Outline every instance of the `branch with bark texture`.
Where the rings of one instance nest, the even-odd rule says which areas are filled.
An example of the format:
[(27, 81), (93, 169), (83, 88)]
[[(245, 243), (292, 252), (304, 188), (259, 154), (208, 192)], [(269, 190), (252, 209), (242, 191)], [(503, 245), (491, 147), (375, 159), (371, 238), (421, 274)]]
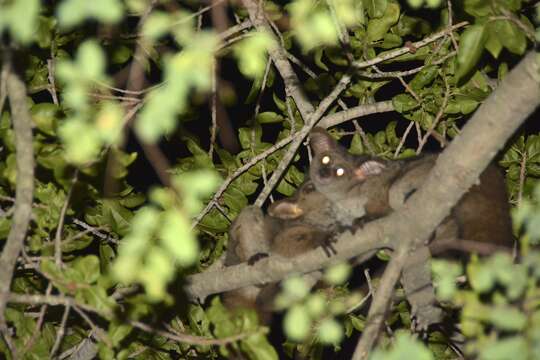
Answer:
[(12, 346), (7, 326), (5, 314), (7, 301), (15, 265), (23, 246), (31, 217), (34, 185), (34, 158), (32, 142), (32, 121), (27, 102), (27, 90), (24, 83), (14, 70), (12, 66), (11, 55), (9, 51), (5, 51), (5, 56), (3, 60), (6, 73), (6, 87), (10, 105), (12, 122), (15, 138), (16, 160), (17, 178), (14, 211), (9, 234), (0, 258), (0, 330), (13, 355), (15, 350)]

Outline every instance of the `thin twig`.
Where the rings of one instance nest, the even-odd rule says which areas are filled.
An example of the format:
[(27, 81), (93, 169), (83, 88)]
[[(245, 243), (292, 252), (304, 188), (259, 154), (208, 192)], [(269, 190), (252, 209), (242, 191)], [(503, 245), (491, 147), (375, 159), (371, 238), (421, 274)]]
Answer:
[(418, 49), (431, 43), (453, 31), (469, 24), (466, 20), (450, 27), (439, 32), (429, 36), (422, 40), (411, 44), (408, 46), (385, 53), (384, 55), (378, 56), (372, 59), (364, 61), (357, 61), (352, 64), (357, 69), (361, 69), (372, 66), (408, 53), (413, 49)]
[(440, 121), (445, 110), (447, 105), (450, 94), (450, 89), (446, 77), (442, 76), (445, 84), (446, 89), (444, 98), (441, 106), (437, 114), (430, 127), (421, 140), (419, 144), (417, 149), (416, 154), (420, 154), (429, 137), (434, 131), (436, 127)]
[(300, 69), (304, 71), (307, 75), (314, 79), (318, 78), (317, 77), (317, 75), (296, 57), (294, 55), (287, 51), (286, 53), (287, 59), (288, 59), (293, 63), (300, 67)]
[(365, 104), (354, 107), (347, 110), (328, 115), (319, 121), (317, 125), (326, 128), (330, 128), (340, 124), (351, 120), (357, 118), (371, 114), (387, 112), (394, 111), (392, 101), (383, 101), (370, 104)]
[(104, 342), (106, 346), (111, 348), (113, 346), (112, 342), (106, 332), (94, 323), (87, 314), (83, 311), (77, 306), (73, 306), (73, 308), (90, 327), (91, 329), (96, 335), (100, 340)]
[(65, 329), (68, 317), (70, 310), (70, 305), (66, 305), (64, 311), (60, 325), (59, 330), (58, 328), (57, 334), (54, 345), (53, 346), (50, 352), (49, 358), (53, 359), (55, 354), (58, 350), (60, 346), (63, 339), (65, 333)]
[[(448, 14), (448, 26), (451, 27), (453, 23), (453, 16), (452, 5), (451, 0), (447, 0)], [(459, 47), (456, 40), (454, 35), (453, 32), (450, 32), (449, 35), (451, 39), (454, 49), (457, 52), (459, 49)]]
[(233, 35), (249, 28), (252, 26), (251, 21), (248, 19), (240, 23), (231, 27), (228, 29), (218, 34), (221, 39), (224, 40)]
[[(284, 48), (280, 46), (276, 46), (269, 49), (269, 53), (278, 71), (283, 79), (285, 86), (289, 88), (290, 93), (305, 122), (315, 110), (313, 106), (302, 89), (301, 84), (291, 65), (287, 60)], [(273, 34), (272, 29), (268, 21), (266, 20), (262, 4), (255, 0), (242, 0), (242, 3), (248, 12), (251, 21), (258, 31)]]
[(330, 106), (337, 98), (342, 91), (347, 87), (351, 80), (351, 76), (348, 74), (342, 76), (342, 77), (331, 93), (322, 100), (316, 110), (312, 113), (304, 127), (297, 133), (297, 137), (292, 141), (291, 145), (283, 157), (279, 165), (277, 166), (268, 182), (268, 184), (259, 194), (255, 202), (255, 206), (261, 206), (264, 202), (294, 157), (303, 140), (309, 132)]
[(143, 101), (142, 99), (135, 97), (123, 96), (111, 95), (96, 93), (88, 93), (89, 96), (91, 96), (96, 99), (105, 100), (119, 100), (126, 103), (139, 103)]
[(404, 77), (416, 74), (429, 65), (437, 65), (443, 63), (448, 59), (456, 55), (457, 53), (456, 51), (452, 51), (439, 59), (430, 63), (415, 68), (410, 70), (403, 71), (385, 72), (381, 71), (376, 73), (360, 72), (358, 75), (361, 77), (372, 79), (380, 79), (391, 78)]
[(516, 24), (526, 35), (531, 41), (531, 42), (536, 43), (536, 38), (534, 32), (528, 27), (518, 18), (513, 14), (505, 9), (501, 9), (502, 13), (503, 11), (504, 16), (494, 16), (489, 18), (489, 21), (493, 21), (502, 20), (510, 21)]
[[(116, 87), (111, 86), (106, 83), (102, 82), (98, 80), (92, 80), (96, 83), (101, 86), (114, 91), (130, 95), (134, 95), (139, 96), (146, 93), (154, 90), (164, 85), (165, 83), (166, 82), (159, 83), (155, 85), (153, 85), (141, 90), (135, 91), (123, 89)], [(138, 98), (120, 97), (122, 99), (127, 100), (125, 99), (136, 101), (134, 100), (140, 101), (140, 99)]]
[[(353, 124), (357, 133), (359, 134), (362, 141), (365, 146), (370, 154), (375, 154), (375, 151), (370, 142), (368, 138), (366, 133), (363, 130), (356, 119), (354, 121), (353, 119)], [(343, 110), (348, 110), (348, 107), (342, 99), (338, 99), (338, 103)]]
[[(48, 304), (43, 304), (40, 309), (38, 319), (35, 326), (34, 331), (32, 335), (28, 341), (24, 344), (22, 353), (24, 353), (33, 346), (38, 336), (41, 335), (41, 329), (48, 306)], [(49, 282), (47, 286), (46, 292), (46, 296), (51, 295), (53, 288), (52, 282)]]
[(221, 185), (215, 193), (204, 209), (193, 219), (192, 224), (193, 229), (209, 211), (217, 204), (218, 200), (228, 187), (235, 179), (257, 163), (279, 149), (285, 146), (289, 143), (294, 139), (295, 135), (290, 135), (251, 159), (245, 164), (239, 168), (234, 171)]
[(215, 6), (221, 3), (226, 0), (213, 0), (211, 4), (205, 7), (200, 9), (199, 11), (195, 12), (183, 17), (180, 19), (170, 24), (170, 28), (175, 26), (183, 23), (190, 20), (191, 19), (200, 15), (211, 9)]
[(149, 333), (153, 333), (166, 338), (170, 340), (175, 341), (182, 343), (186, 343), (196, 345), (206, 346), (215, 345), (220, 346), (225, 345), (239, 341), (248, 337), (254, 335), (254, 332), (250, 333), (246, 333), (235, 335), (229, 337), (218, 339), (205, 338), (191, 335), (187, 334), (181, 334), (177, 332), (173, 333), (166, 331), (154, 328), (148, 325), (138, 321), (129, 321), (129, 324), (139, 329)]
[(217, 109), (216, 111), (217, 101), (217, 60), (214, 58), (212, 66), (212, 77), (211, 110), (211, 119), (212, 123), (211, 130), (210, 145), (208, 154), (210, 159), (212, 159), (214, 147), (214, 144), (216, 140), (217, 130)]
[(1, 113), (4, 107), (5, 101), (7, 98), (7, 82), (8, 70), (8, 66), (4, 65), (1, 70), (0, 77), (0, 113)]
[[(263, 94), (266, 87), (271, 63), (270, 59), (268, 59), (262, 81), (261, 87), (255, 108), (254, 118), (255, 122), (260, 110), (260, 106)], [(261, 164), (261, 166), (263, 183), (266, 188), (267, 185), (267, 176), (266, 167), (263, 161)], [(254, 150), (255, 148), (255, 126), (251, 130), (251, 150), (253, 157), (255, 154)], [(271, 202), (273, 202), (273, 198), (271, 195)]]
[(526, 177), (527, 152), (528, 151), (524, 151), (522, 154), (522, 158), (520, 162), (519, 185), (518, 190), (517, 207), (521, 206), (523, 193), (524, 184)]
[(59, 216), (59, 221), (56, 230), (55, 238), (54, 242), (55, 256), (55, 262), (56, 266), (60, 268), (62, 265), (62, 233), (64, 225), (65, 218), (74, 187), (77, 181), (78, 174), (78, 170), (75, 171), (70, 188), (67, 194)]
[(73, 223), (83, 228), (87, 231), (100, 238), (106, 240), (111, 238), (111, 236), (107, 234), (105, 234), (99, 231), (100, 229), (101, 228), (96, 228), (91, 226), (84, 222), (78, 219), (73, 219)]
[(57, 105), (59, 104), (56, 90), (55, 79), (55, 61), (54, 52), (56, 48), (55, 40), (53, 38), (51, 41), (51, 58), (47, 60), (48, 77), (49, 85), (50, 83), (49, 91), (51, 94), (52, 99), (54, 104)]
[(411, 130), (414, 125), (414, 123), (412, 120), (407, 127), (394, 153), (394, 158), (396, 158), (399, 154), (399, 153), (405, 142), (407, 137)]

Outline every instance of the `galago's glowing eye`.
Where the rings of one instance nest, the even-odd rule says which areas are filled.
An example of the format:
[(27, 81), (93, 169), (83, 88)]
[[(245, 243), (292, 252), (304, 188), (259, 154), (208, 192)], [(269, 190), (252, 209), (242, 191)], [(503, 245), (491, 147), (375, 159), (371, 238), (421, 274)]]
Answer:
[(325, 156), (321, 159), (321, 163), (325, 165), (329, 164), (330, 162), (330, 157), (327, 155)]
[(339, 177), (343, 176), (345, 172), (346, 171), (342, 168), (337, 168), (336, 171), (336, 175)]

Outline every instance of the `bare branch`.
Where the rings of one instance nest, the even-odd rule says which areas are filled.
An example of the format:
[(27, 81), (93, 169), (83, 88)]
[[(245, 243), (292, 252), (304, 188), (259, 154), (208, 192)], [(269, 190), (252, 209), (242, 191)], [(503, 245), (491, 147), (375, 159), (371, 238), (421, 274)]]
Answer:
[[(19, 76), (17, 75), (12, 67), (11, 53), (5, 51), (3, 62), (7, 72), (7, 80), (6, 87), (11, 109), (11, 116), (15, 137), (16, 159), (17, 178), (14, 211), (11, 228), (0, 258), (0, 331), (10, 346), (9, 334), (5, 316), (6, 306), (14, 269), (18, 256), (22, 249), (32, 214), (32, 207), (34, 183), (34, 158), (32, 142), (32, 120), (28, 107), (26, 86)], [(11, 348), (12, 354), (15, 349)]]
[[(303, 91), (299, 80), (292, 67), (288, 61), (287, 56), (284, 50), (281, 46), (275, 46), (270, 49), (269, 52), (271, 58), (284, 81), (285, 85), (288, 89), (290, 94), (294, 100), (305, 122), (315, 110)], [(261, 3), (255, 0), (242, 0), (242, 3), (248, 12), (251, 21), (258, 31), (272, 35), (273, 33), (271, 28), (267, 21), (266, 21)]]
[(371, 114), (387, 112), (394, 111), (392, 101), (383, 101), (370, 104), (366, 104), (354, 107), (347, 110), (335, 113), (324, 117), (317, 125), (325, 128), (329, 128), (351, 120), (357, 118)]
[(447, 35), (457, 29), (470, 24), (465, 21), (459, 23), (439, 32), (427, 37), (421, 41), (415, 42), (405, 47), (388, 52), (369, 60), (365, 61), (357, 61), (352, 64), (356, 69), (360, 69), (375, 65), (380, 63), (397, 57), (409, 53), (413, 49), (417, 49), (427, 45), (432, 42), (436, 41), (438, 39)]
[(62, 243), (62, 233), (64, 225), (65, 218), (71, 197), (76, 181), (77, 181), (78, 171), (76, 170), (69, 190), (67, 194), (59, 216), (59, 220), (56, 231), (54, 243), (55, 257), (55, 263), (59, 268), (62, 264), (62, 251), (61, 247)]

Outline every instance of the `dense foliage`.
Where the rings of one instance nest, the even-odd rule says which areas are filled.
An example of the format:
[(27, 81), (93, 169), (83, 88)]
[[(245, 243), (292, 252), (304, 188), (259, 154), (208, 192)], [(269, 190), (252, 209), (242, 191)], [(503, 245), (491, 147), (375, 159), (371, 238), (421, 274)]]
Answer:
[[(290, 353), (299, 341), (301, 351), (317, 358), (325, 351), (339, 350), (345, 338), (356, 338), (364, 328), (369, 300), (347, 283), (351, 269), (341, 263), (325, 271), (325, 281), (333, 287), (312, 293), (299, 276), (286, 279), (276, 303), (285, 313), (283, 324), (289, 340), (286, 345), (269, 341), (268, 328), (261, 326), (253, 311), (228, 313), (216, 295), (202, 304), (187, 301), (181, 292), (184, 276), (205, 270), (225, 253), (230, 223), (248, 203), (263, 204), (273, 184), (273, 196), (290, 196), (304, 179), (307, 151), (301, 143), (313, 121), (326, 122), (335, 138), (347, 140), (352, 154), (370, 153), (387, 158), (402, 158), (447, 145), (478, 106), (492, 93), (508, 72), (540, 39), (540, 8), (534, 1), (516, 0), (411, 1), (407, 3), (394, 0), (357, 1), (349, 0), (264, 2), (264, 15), (255, 30), (248, 9), (260, 1), (89, 0), (9, 0), (0, 2), (0, 32), (4, 33), (0, 101), (0, 244), (4, 244), (11, 229), (17, 179), (16, 142), (13, 127), (13, 107), (6, 99), (6, 64), (13, 63), (25, 82), (33, 125), (32, 149), (36, 160), (31, 224), (14, 270), (13, 277), (5, 315), (14, 347), (21, 358), (92, 358), (98, 351), (99, 358), (216, 358), (241, 352), (251, 359), (275, 359), (283, 351)], [(514, 213), (519, 263), (510, 255), (498, 254), (484, 258), (473, 256), (467, 264), (436, 260), (433, 265), (439, 297), (447, 311), (449, 324), (458, 326), (467, 341), (462, 350), (481, 359), (540, 358), (540, 254), (536, 249), (540, 239), (540, 136), (526, 129), (510, 141), (498, 163), (505, 169), (511, 204), (518, 209)], [(408, 305), (399, 291), (373, 359), (455, 359), (452, 333), (432, 330), (424, 341), (412, 340)], [(291, 63), (302, 84), (293, 81), (269, 60), (269, 53)], [(137, 172), (133, 166), (145, 156), (152, 167)], [(360, 116), (378, 113), (374, 127)], [(158, 176), (151, 187), (139, 179), (151, 179), (151, 170)], [(0, 349), (11, 358), (6, 341), (1, 340)], [(175, 148), (169, 160), (162, 149)], [(458, 284), (456, 279), (465, 273), (467, 282)]]

